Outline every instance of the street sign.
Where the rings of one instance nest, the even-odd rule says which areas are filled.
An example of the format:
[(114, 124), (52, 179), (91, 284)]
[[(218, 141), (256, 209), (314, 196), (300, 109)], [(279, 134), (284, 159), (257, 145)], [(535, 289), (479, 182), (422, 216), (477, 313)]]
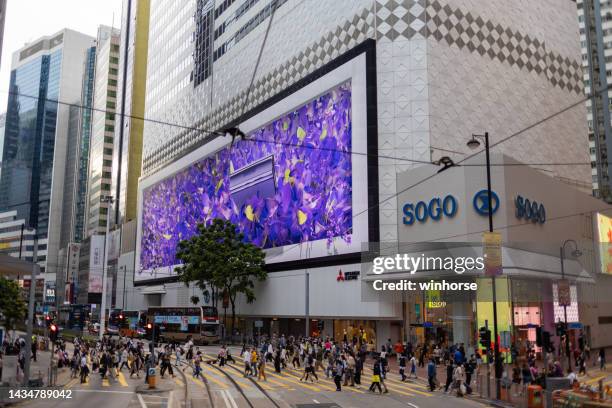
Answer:
[(569, 281), (566, 279), (562, 279), (558, 281), (557, 286), (558, 304), (561, 306), (571, 306), (571, 295)]
[(424, 328), (431, 328), (433, 327), (433, 323), (431, 322), (424, 322), (423, 325)]
[(569, 322), (568, 324), (568, 328), (571, 329), (578, 330), (583, 329), (583, 324), (579, 322)]
[(257, 328), (263, 328), (263, 321), (261, 320), (256, 320), (254, 323), (254, 327)]
[(485, 232), (483, 235), (483, 254), (485, 261), (485, 276), (491, 277), (502, 275), (502, 252), (501, 248), (502, 238), (500, 233), (494, 232)]

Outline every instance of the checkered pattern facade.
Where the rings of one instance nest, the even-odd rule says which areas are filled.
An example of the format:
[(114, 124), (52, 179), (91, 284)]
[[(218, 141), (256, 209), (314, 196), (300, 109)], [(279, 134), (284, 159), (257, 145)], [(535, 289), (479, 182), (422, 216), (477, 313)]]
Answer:
[[(226, 103), (214, 110), (206, 117), (193, 125), (196, 129), (216, 130), (236, 119), (243, 113), (258, 105), (345, 52), (372, 36), (373, 32), (374, 14), (371, 8), (363, 8), (360, 13), (347, 20), (325, 35), (318, 41), (309, 45), (302, 51), (292, 57), (287, 61), (255, 81), (246, 101), (248, 89), (239, 92)], [(169, 159), (184, 151), (185, 147), (199, 143), (209, 135), (207, 131), (185, 130), (143, 160), (143, 169), (145, 173), (151, 173), (162, 166)]]
[(416, 0), (406, 0), (402, 1), (390, 0), (386, 2), (377, 1), (377, 33), (379, 38), (383, 37), (394, 41), (400, 39), (411, 39), (417, 36), (432, 38), (440, 42), (476, 53), (483, 57), (500, 61), (527, 71), (545, 75), (553, 85), (577, 94), (583, 93), (583, 81), (579, 60), (572, 60), (553, 51), (547, 50), (545, 41), (484, 18), (473, 12), (466, 11), (437, 1)]
[[(336, 27), (330, 30), (311, 29), (309, 34), (320, 33), (317, 41), (304, 41), (299, 33), (291, 39), (292, 49), (302, 49), (287, 59), (281, 53), (263, 56), (259, 74), (247, 99), (247, 87), (251, 70), (244, 68), (245, 75), (237, 72), (219, 80), (221, 73), (216, 74), (215, 94), (210, 108), (204, 100), (194, 121), (189, 123), (196, 129), (216, 130), (223, 127), (241, 115), (368, 38), (376, 38), (378, 42), (379, 132), (389, 131), (389, 140), (403, 140), (402, 149), (410, 141), (411, 158), (428, 159), (430, 142), (428, 132), (436, 123), (430, 124), (428, 104), (428, 87), (437, 85), (440, 78), (431, 73), (428, 46), (438, 45), (462, 51), (484, 59), (483, 65), (500, 64), (546, 81), (565, 95), (580, 94), (582, 90), (582, 74), (579, 62), (547, 47), (548, 41), (533, 33), (526, 34), (524, 25), (520, 30), (498, 22), (495, 17), (479, 15), (481, 8), (454, 4), (449, 0), (390, 0), (356, 1), (324, 3), (327, 9), (317, 10), (289, 1), (276, 12), (286, 12), (285, 16), (276, 15), (273, 26), (285, 34), (290, 26), (281, 26), (284, 20), (297, 18), (307, 31), (313, 22), (326, 18), (325, 13), (332, 12), (327, 27)], [(144, 148), (143, 175), (151, 174), (176, 157), (204, 142), (208, 135), (207, 131), (182, 129), (171, 135), (165, 135)], [(168, 108), (175, 122), (184, 123), (182, 110), (200, 102), (201, 95), (194, 91), (194, 96), (185, 97), (184, 105)], [(399, 109), (402, 104), (415, 109), (409, 116), (400, 117)], [(390, 193), (393, 189), (394, 170), (388, 173)], [(252, 54), (239, 63), (251, 67), (254, 63), (244, 64), (252, 59)], [(386, 77), (394, 77), (389, 88), (385, 91)], [(397, 80), (406, 82), (406, 87), (398, 87), (392, 83)], [(223, 58), (237, 58), (228, 54), (214, 64), (224, 64)], [(389, 110), (383, 107), (384, 103), (397, 104)], [(270, 61), (285, 61), (275, 67)], [(350, 8), (351, 17), (342, 19)], [(251, 48), (257, 48), (258, 42), (252, 42)], [(397, 152), (398, 145), (390, 149)], [(409, 55), (403, 56), (403, 48)], [(386, 140), (382, 134), (378, 140)], [(199, 87), (205, 89), (208, 85), (204, 84)], [(406, 169), (405, 161), (400, 167)], [(265, 29), (266, 21), (260, 28)]]

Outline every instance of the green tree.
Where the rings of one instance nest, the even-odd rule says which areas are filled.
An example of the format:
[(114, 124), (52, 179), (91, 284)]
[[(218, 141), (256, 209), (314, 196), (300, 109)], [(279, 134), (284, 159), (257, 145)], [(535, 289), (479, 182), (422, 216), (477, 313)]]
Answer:
[(188, 285), (193, 281), (203, 292), (211, 287), (213, 304), (216, 304), (219, 293), (227, 295), (231, 308), (231, 319), (230, 334), (234, 328), (236, 299), (239, 294), (243, 295), (249, 304), (256, 300), (254, 289), (255, 281), (263, 281), (268, 277), (264, 269), (265, 261), (265, 254), (261, 248), (250, 243), (244, 242), (244, 235), (238, 231), (236, 226), (229, 221), (216, 219), (208, 226), (202, 224), (198, 225), (198, 233), (187, 240), (179, 241), (177, 252), (177, 258), (183, 263), (177, 270), (179, 280)]
[(0, 316), (7, 331), (14, 330), (17, 322), (23, 322), (26, 317), (27, 309), (26, 304), (22, 297), (21, 290), (16, 281), (10, 280), (0, 276)]

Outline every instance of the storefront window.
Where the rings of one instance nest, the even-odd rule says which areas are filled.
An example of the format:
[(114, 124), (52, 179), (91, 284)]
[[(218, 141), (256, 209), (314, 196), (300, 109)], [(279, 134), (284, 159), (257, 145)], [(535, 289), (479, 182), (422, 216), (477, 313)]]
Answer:
[(368, 320), (334, 320), (334, 339), (337, 341), (343, 341), (345, 337), (347, 341), (351, 342), (354, 338), (359, 340), (360, 338), (368, 344), (375, 346), (376, 344), (376, 322)]

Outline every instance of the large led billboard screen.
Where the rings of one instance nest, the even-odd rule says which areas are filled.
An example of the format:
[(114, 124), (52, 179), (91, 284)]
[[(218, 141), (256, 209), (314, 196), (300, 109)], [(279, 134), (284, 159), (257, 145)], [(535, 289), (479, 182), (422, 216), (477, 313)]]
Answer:
[[(175, 167), (175, 171), (163, 173), (142, 183), (137, 244), (137, 266), (135, 282), (172, 277), (177, 264), (176, 249), (179, 242), (194, 235), (199, 223), (209, 223), (216, 218), (230, 220), (244, 233), (245, 239), (267, 250), (267, 262), (279, 262), (358, 251), (361, 244), (353, 244), (352, 239), (357, 236), (361, 242), (367, 240), (367, 215), (363, 213), (356, 232), (354, 214), (367, 210), (367, 162), (363, 154), (356, 157), (353, 153), (355, 148), (362, 152), (366, 150), (365, 131), (365, 114), (355, 121), (355, 82), (360, 100), (357, 105), (360, 116), (365, 107), (364, 86), (352, 74), (340, 81), (334, 76), (282, 102), (240, 125), (247, 137), (232, 144), (223, 137), (216, 139)], [(357, 187), (353, 180), (360, 180)], [(300, 98), (299, 104), (291, 105)], [(359, 137), (356, 144), (355, 132)]]

